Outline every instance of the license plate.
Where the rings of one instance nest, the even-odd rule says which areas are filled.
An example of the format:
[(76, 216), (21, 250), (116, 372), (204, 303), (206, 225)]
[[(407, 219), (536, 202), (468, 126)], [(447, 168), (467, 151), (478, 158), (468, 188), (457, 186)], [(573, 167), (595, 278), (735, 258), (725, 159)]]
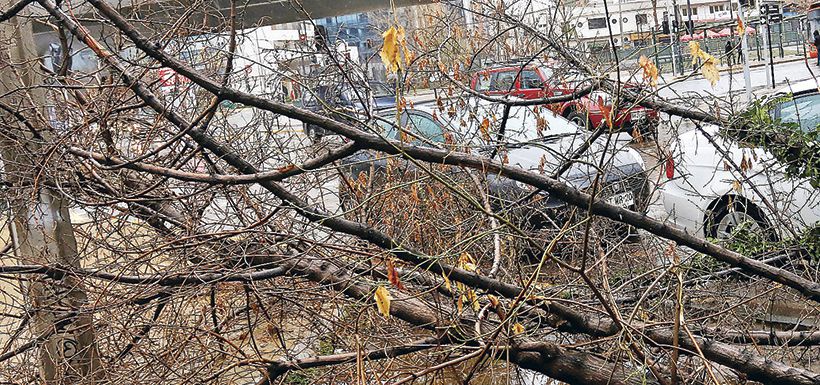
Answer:
[(644, 119), (646, 115), (645, 111), (633, 111), (635, 112), (631, 112), (631, 119), (634, 121), (640, 120)]
[(606, 199), (606, 202), (612, 205), (620, 207), (628, 207), (634, 205), (634, 196), (632, 192), (623, 192), (625, 193), (620, 193), (612, 196)]

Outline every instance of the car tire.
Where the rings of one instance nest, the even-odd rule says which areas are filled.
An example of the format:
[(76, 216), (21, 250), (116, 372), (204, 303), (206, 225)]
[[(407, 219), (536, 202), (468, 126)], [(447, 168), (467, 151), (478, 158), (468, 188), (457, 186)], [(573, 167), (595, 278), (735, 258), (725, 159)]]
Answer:
[[(646, 124), (639, 124), (637, 127), (638, 132), (642, 140), (653, 141), (657, 139), (657, 135), (658, 129), (657, 124), (644, 123)], [(630, 123), (626, 130), (633, 139), (638, 139), (635, 136), (635, 126)]]
[(752, 233), (763, 234), (766, 240), (776, 240), (776, 234), (766, 220), (763, 214), (759, 208), (753, 204), (742, 199), (734, 198), (721, 200), (706, 218), (705, 227), (707, 231), (707, 236), (719, 240), (727, 240), (731, 238), (736, 230), (743, 227), (747, 228)]
[(312, 126), (310, 124), (304, 123), (303, 124), (303, 131), (304, 133), (308, 138), (312, 144), (317, 144), (321, 142), (322, 136), (318, 134), (316, 129)]
[(567, 115), (567, 119), (571, 122), (587, 130), (591, 130), (593, 127), (591, 122), (586, 115), (578, 111), (574, 111)]

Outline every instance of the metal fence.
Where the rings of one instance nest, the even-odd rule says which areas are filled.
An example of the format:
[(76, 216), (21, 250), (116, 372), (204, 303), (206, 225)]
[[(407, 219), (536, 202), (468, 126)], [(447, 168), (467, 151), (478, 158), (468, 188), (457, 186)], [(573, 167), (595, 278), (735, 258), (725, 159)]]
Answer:
[[(621, 67), (627, 67), (634, 66), (641, 55), (654, 59), (660, 70), (671, 70), (672, 64), (672, 55), (676, 54), (675, 61), (681, 61), (686, 65), (692, 62), (688, 42), (678, 42), (671, 44), (668, 36), (655, 33), (651, 38), (643, 42), (635, 42), (644, 46), (633, 47), (617, 47), (617, 57)], [(774, 58), (784, 58), (790, 56), (805, 56), (807, 48), (807, 38), (800, 25), (798, 19), (793, 21), (772, 25), (771, 30), (772, 53)], [(739, 36), (708, 38), (697, 40), (703, 50), (720, 59), (722, 64), (726, 64), (725, 46), (727, 41), (731, 40), (736, 44), (740, 44)], [(764, 43), (765, 36), (757, 25), (753, 25), (756, 32), (748, 36), (749, 54), (749, 61), (758, 61), (765, 60), (768, 56), (768, 50)], [(615, 65), (615, 54), (606, 42), (588, 44), (590, 59), (601, 64)], [(733, 62), (737, 63), (737, 51), (733, 51)]]

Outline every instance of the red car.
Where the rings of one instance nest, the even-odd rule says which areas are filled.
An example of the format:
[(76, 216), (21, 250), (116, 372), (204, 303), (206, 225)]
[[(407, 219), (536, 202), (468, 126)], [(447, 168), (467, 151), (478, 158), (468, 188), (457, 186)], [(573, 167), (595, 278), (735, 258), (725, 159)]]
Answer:
[[(518, 66), (501, 66), (480, 71), (474, 74), (471, 81), (471, 89), (493, 96), (511, 95), (525, 99), (532, 99), (569, 94), (577, 88), (578, 81), (571, 79), (579, 76), (568, 76), (569, 80), (555, 81), (554, 70), (546, 66), (533, 64), (524, 67)], [(612, 97), (605, 92), (595, 91), (589, 95), (572, 101), (552, 104), (548, 107), (578, 125), (593, 128), (605, 123), (605, 110), (612, 110)], [(643, 136), (655, 136), (659, 119), (658, 111), (638, 106), (634, 106), (630, 108), (613, 111), (614, 116), (613, 125), (616, 130), (628, 132), (634, 136), (635, 128)]]

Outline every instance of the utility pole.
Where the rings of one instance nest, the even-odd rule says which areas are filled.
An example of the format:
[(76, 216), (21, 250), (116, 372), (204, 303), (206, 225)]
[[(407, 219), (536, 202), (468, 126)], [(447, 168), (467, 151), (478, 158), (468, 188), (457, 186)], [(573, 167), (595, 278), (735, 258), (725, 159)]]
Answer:
[(624, 24), (623, 19), (622, 6), (623, 0), (618, 0), (618, 21), (620, 40), (621, 47), (625, 48), (626, 50), (626, 46), (624, 42)]
[(672, 10), (670, 2), (674, 3), (674, 0), (667, 0), (667, 22), (669, 33), (670, 54), (672, 67), (673, 76), (676, 72), (676, 55), (674, 33)]
[(769, 8), (768, 4), (763, 4), (759, 6), (759, 25), (763, 30), (763, 36), (764, 52), (768, 51), (769, 54), (766, 59), (766, 64), (771, 67), (772, 76), (766, 76), (768, 89), (774, 87), (772, 55), (771, 42), (771, 35), (768, 23), (768, 12)]
[(738, 0), (738, 18), (743, 26), (741, 37), (741, 46), (743, 59), (745, 91), (746, 101), (748, 103), (752, 103), (751, 82), (748, 52), (749, 50), (746, 29), (746, 23), (744, 13), (743, 4), (744, 0)]
[[(3, 159), (4, 179), (8, 186), (13, 222), (10, 226), (15, 255), (20, 264), (61, 265), (73, 268), (80, 268), (80, 258), (68, 208), (68, 201), (59, 190), (53, 188), (36, 173), (39, 168), (35, 163), (46, 150), (40, 145), (42, 138), (34, 140), (35, 135), (48, 137), (47, 120), (56, 120), (54, 112), (46, 109), (46, 96), (41, 86), (43, 82), (38, 66), (39, 62), (33, 38), (31, 20), (25, 17), (14, 17), (0, 24), (0, 91), (4, 104), (19, 107), (18, 112), (28, 126), (34, 128), (34, 133), (16, 117), (4, 111), (1, 115), (6, 122), (16, 122), (16, 126), (9, 124), (12, 135), (4, 135), (0, 142), (0, 155)], [(32, 339), (43, 339), (38, 345), (41, 380), (36, 382), (50, 385), (75, 384), (95, 384), (104, 376), (95, 343), (95, 335), (91, 315), (81, 311), (88, 299), (81, 282), (75, 277), (69, 275), (58, 280), (43, 276), (31, 279), (27, 284), (25, 296), (32, 314), (30, 331)], [(16, 0), (0, 0), (0, 9), (9, 10)]]
[(688, 18), (687, 27), (686, 27), (690, 37), (693, 37), (694, 27), (692, 16), (691, 0), (687, 0), (687, 10)]
[(462, 3), (463, 10), (464, 14), (465, 24), (468, 30), (472, 28), (473, 20), (473, 16), (471, 11), (472, 9), (471, 4), (471, 0), (463, 0)]
[(674, 42), (676, 53), (678, 56), (679, 65), (678, 67), (680, 75), (683, 75), (684, 71), (683, 59), (680, 45), (678, 39), (678, 31), (680, 27), (680, 23), (679, 14), (677, 7), (676, 1), (672, 0), (672, 10), (674, 17), (674, 28), (670, 28), (675, 44)]

